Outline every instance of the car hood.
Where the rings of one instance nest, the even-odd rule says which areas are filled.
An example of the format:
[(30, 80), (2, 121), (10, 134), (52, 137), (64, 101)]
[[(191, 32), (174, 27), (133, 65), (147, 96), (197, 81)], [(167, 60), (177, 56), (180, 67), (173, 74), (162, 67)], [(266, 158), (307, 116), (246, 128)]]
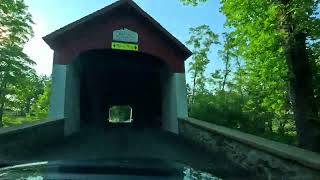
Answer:
[(49, 161), (15, 165), (11, 165), (6, 167), (0, 168), (0, 179), (28, 179), (32, 180), (51, 179), (99, 179), (98, 177), (105, 180), (107, 177), (114, 178), (119, 176), (140, 177), (164, 177), (164, 179), (189, 179), (221, 179), (213, 175), (204, 171), (201, 171), (192, 167), (179, 162), (173, 162), (168, 160), (158, 159), (93, 159), (89, 160), (63, 161)]

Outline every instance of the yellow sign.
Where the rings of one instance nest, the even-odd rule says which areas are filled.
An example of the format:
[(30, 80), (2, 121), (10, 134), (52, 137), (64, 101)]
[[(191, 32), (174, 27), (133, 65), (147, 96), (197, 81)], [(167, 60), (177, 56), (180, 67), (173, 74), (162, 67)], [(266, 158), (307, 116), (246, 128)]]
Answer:
[(138, 50), (138, 45), (136, 44), (126, 43), (116, 42), (112, 42), (112, 49), (124, 50), (133, 51), (138, 51), (139, 49)]

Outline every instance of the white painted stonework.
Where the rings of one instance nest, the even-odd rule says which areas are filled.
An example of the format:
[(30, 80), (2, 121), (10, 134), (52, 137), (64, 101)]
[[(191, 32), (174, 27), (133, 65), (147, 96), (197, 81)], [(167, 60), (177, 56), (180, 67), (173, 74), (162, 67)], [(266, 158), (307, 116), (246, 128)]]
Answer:
[(177, 117), (180, 118), (184, 118), (188, 117), (188, 110), (187, 105), (188, 107), (187, 100), (187, 93), (186, 82), (186, 78), (185, 73), (175, 73), (174, 76), (176, 85), (176, 89), (177, 107)]
[(173, 73), (175, 74), (170, 73), (167, 77), (164, 78), (162, 82), (163, 87), (162, 92), (163, 95), (162, 100), (162, 106), (163, 112), (162, 116), (163, 128), (168, 131), (178, 134), (179, 132), (178, 122), (178, 118), (183, 118), (188, 117), (187, 106), (187, 96), (186, 92), (185, 75), (184, 73)]
[(53, 65), (52, 74), (52, 84), (50, 100), (49, 117), (55, 119), (64, 118), (65, 110), (65, 98), (66, 78), (66, 65), (61, 65), (55, 64)]

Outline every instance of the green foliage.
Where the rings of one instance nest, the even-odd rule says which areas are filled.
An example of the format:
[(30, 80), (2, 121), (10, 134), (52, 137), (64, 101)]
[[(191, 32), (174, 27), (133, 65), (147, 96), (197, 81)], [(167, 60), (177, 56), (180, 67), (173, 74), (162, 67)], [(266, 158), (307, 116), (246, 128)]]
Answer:
[(1, 44), (6, 43), (9, 41), (11, 45), (13, 43), (20, 46), (24, 44), (30, 37), (33, 33), (31, 26), (33, 23), (31, 14), (28, 11), (28, 9), (24, 2), (24, 0), (1, 0), (0, 7), (0, 40)]
[(42, 94), (38, 95), (38, 96), (34, 103), (32, 103), (30, 110), (30, 111), (27, 117), (30, 119), (42, 119), (47, 118), (49, 110), (49, 103), (51, 88), (51, 81), (47, 78), (45, 78), (44, 83), (43, 91)]
[(190, 112), (190, 116), (198, 118), (207, 121), (212, 122), (233, 128), (245, 128), (246, 126), (241, 124), (241, 122), (247, 122), (241, 120), (247, 118), (243, 117), (241, 103), (241, 98), (238, 94), (219, 91), (214, 95), (206, 93), (207, 94), (201, 94), (197, 95), (197, 101), (193, 104)]
[(193, 79), (192, 91), (191, 104), (192, 102), (193, 104), (195, 95), (198, 93), (204, 92), (205, 88), (205, 86), (206, 78), (204, 74), (207, 66), (210, 61), (208, 57), (208, 55), (210, 52), (210, 47), (214, 44), (219, 44), (219, 36), (212, 31), (208, 25), (204, 25), (194, 28), (190, 28), (191, 37), (190, 38), (187, 42), (187, 44), (192, 46), (193, 48), (193, 55), (192, 59), (189, 64), (190, 66), (189, 72), (191, 75), (192, 80)]
[[(320, 48), (319, 44), (320, 20), (316, 12), (320, 1), (312, 0), (274, 1), (257, 0), (259, 1), (243, 0), (221, 0), (221, 11), (227, 18), (225, 25), (230, 31), (224, 34), (225, 41), (223, 49), (219, 51), (220, 60), (224, 63), (225, 67), (212, 72), (210, 77), (202, 77), (203, 81), (201, 85), (204, 89), (195, 94), (191, 93), (192, 88), (189, 87), (188, 99), (195, 99), (189, 105), (189, 112), (191, 116), (204, 120), (268, 138), (292, 144), (296, 144), (296, 130), (293, 118), (294, 111), (288, 76), (289, 72), (286, 44), (287, 39), (297, 33), (303, 32), (307, 34), (309, 41), (308, 45), (309, 57), (314, 72), (313, 79), (315, 98), (320, 102), (320, 92), (319, 88), (320, 80)], [(207, 0), (180, 0), (186, 5), (197, 5)], [(202, 68), (200, 72), (206, 71), (206, 60), (203, 64), (199, 63)], [(196, 50), (204, 42), (199, 42), (191, 47)], [(200, 31), (198, 35), (199, 38), (206, 33)], [(195, 53), (194, 60), (200, 53)], [(291, 47), (295, 44), (289, 44)], [(191, 74), (193, 78), (195, 74)]]
[(314, 88), (315, 95), (317, 100), (316, 102), (318, 103), (318, 107), (320, 107), (320, 70), (320, 42), (319, 40), (317, 41), (310, 42), (308, 52), (309, 50), (309, 59), (312, 65), (313, 70), (314, 74), (313, 80)]
[(130, 120), (131, 116), (131, 107), (129, 106), (114, 106), (110, 109), (109, 114), (110, 112), (110, 117), (109, 121), (114, 122), (118, 122)]
[(3, 119), (3, 121), (4, 127), (15, 126), (23, 124), (32, 122), (32, 121), (24, 116), (20, 116), (7, 114), (4, 114)]
[[(305, 98), (297, 95), (308, 91), (302, 90), (291, 85), (297, 82), (296, 79), (301, 79), (301, 76), (307, 76), (307, 69), (304, 74), (298, 74), (293, 70), (298, 68), (293, 63), (297, 57), (301, 62), (304, 58), (297, 54), (298, 50), (292, 51), (296, 46), (297, 41), (294, 38), (296, 34), (304, 33), (311, 38), (316, 38), (319, 30), (319, 20), (314, 15), (317, 4), (315, 1), (309, 0), (279, 1), (269, 1), (229, 0), (221, 0), (222, 6), (221, 10), (227, 17), (226, 25), (234, 29), (230, 34), (237, 49), (237, 53), (244, 61), (241, 71), (246, 75), (241, 77), (236, 77), (240, 86), (244, 88), (246, 93), (250, 98), (244, 107), (244, 111), (252, 113), (267, 114), (271, 114), (269, 122), (265, 122), (270, 131), (283, 135), (293, 132), (295, 128), (293, 120), (293, 114), (299, 112), (299, 107), (308, 106), (312, 104), (311, 100), (305, 104), (296, 105), (303, 102), (296, 99), (298, 98)], [(300, 118), (297, 115), (295, 121), (305, 122), (305, 118)], [(308, 131), (312, 131), (317, 129), (308, 127)], [(305, 132), (299, 131), (301, 138)], [(304, 111), (303, 113), (309, 113)]]
[(31, 15), (28, 11), (28, 9), (23, 0), (1, 0), (0, 7), (0, 127), (3, 125), (7, 126), (20, 124), (31, 121), (26, 118), (26, 114), (31, 114), (33, 118), (41, 118), (46, 116), (48, 109), (48, 90), (49, 92), (48, 78), (37, 75), (33, 67), (36, 64), (22, 51), (25, 44), (33, 34), (32, 28), (31, 26), (33, 23)]
[[(290, 144), (297, 144), (296, 135), (293, 124), (288, 124), (284, 128), (284, 132), (273, 131), (269, 128), (268, 130), (268, 123), (274, 114), (270, 113), (262, 113), (258, 111), (252, 112), (244, 112), (243, 108), (249, 97), (244, 98), (237, 93), (233, 92), (228, 92), (218, 91), (215, 95), (209, 94), (200, 94), (196, 96), (197, 101), (193, 104), (190, 112), (189, 111), (189, 116), (209, 122), (220, 125), (239, 130), (245, 132), (250, 133), (255, 135)], [(275, 130), (279, 125), (275, 124), (271, 124)]]
[(189, 5), (196, 6), (200, 3), (209, 1), (207, 0), (179, 0), (185, 5)]

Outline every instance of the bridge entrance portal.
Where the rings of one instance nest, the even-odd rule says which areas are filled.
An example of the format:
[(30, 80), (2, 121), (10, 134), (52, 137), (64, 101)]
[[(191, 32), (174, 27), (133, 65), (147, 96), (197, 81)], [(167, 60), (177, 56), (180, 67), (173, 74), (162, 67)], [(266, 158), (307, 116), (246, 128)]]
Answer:
[(164, 83), (164, 79), (170, 71), (166, 65), (160, 60), (152, 56), (141, 53), (126, 51), (104, 50), (95, 50), (81, 54), (77, 59), (73, 65), (77, 70), (76, 74), (79, 76), (80, 90), (80, 113), (81, 125), (95, 124), (102, 127), (108, 114), (107, 109), (115, 105), (129, 105), (134, 110), (134, 120), (133, 124), (136, 126), (148, 127), (162, 124), (156, 121), (161, 120), (162, 112), (162, 83)]
[(134, 2), (130, 0), (120, 0), (108, 6), (74, 22), (44, 37), (45, 42), (54, 50), (52, 77), (52, 86), (49, 117), (56, 118), (66, 118), (65, 129), (65, 135), (69, 135), (81, 130), (82, 126), (91, 125), (104, 126), (104, 121), (108, 115), (107, 109), (115, 105), (128, 105), (132, 107), (134, 112), (134, 125), (146, 127), (157, 126), (174, 133), (178, 133), (178, 118), (187, 118), (187, 103), (184, 61), (193, 54), (180, 42)]

